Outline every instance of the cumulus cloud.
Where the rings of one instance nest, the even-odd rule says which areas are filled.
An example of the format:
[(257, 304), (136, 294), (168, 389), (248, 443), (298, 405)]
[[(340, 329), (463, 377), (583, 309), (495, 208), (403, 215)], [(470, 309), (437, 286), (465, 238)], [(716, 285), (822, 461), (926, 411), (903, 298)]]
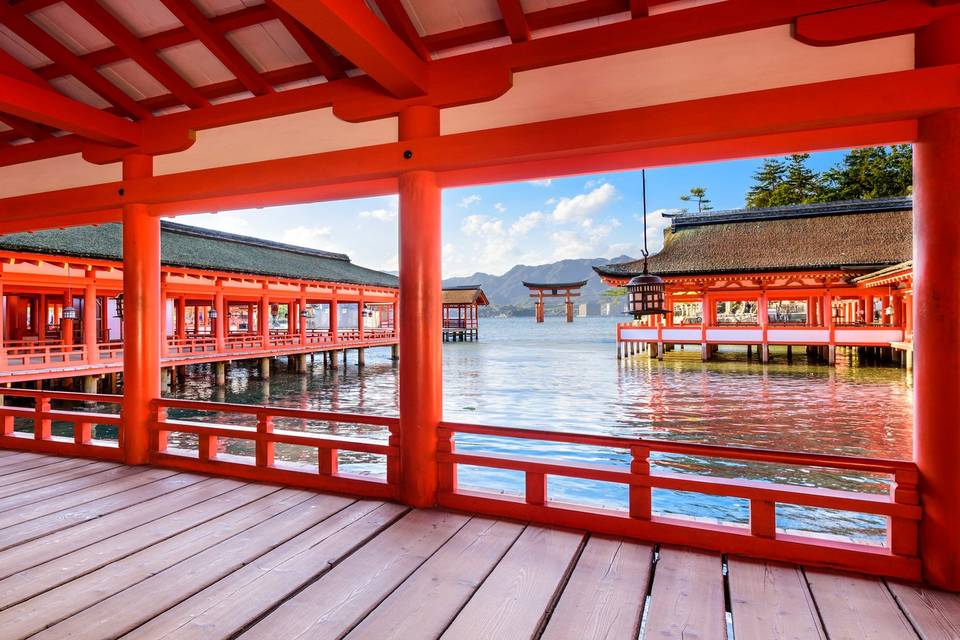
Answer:
[(574, 229), (566, 229), (554, 232), (550, 237), (553, 244), (553, 259), (594, 257), (597, 251), (604, 247), (604, 242), (616, 228), (620, 226), (620, 221), (614, 218), (596, 225), (593, 221), (585, 221)]
[(514, 235), (525, 235), (537, 226), (546, 216), (541, 211), (533, 211), (517, 219), (510, 227), (510, 233)]
[(362, 211), (358, 214), (362, 218), (368, 218), (383, 221), (391, 221), (397, 219), (397, 211), (383, 208), (378, 209)]
[(459, 202), (458, 206), (462, 208), (467, 208), (474, 204), (479, 203), (482, 198), (476, 194), (472, 194), (465, 197)]
[(501, 236), (505, 234), (503, 221), (501, 219), (481, 214), (474, 214), (466, 217), (463, 222), (461, 228), (464, 233), (471, 236), (488, 236), (492, 235)]
[(605, 183), (587, 193), (570, 198), (562, 198), (557, 202), (552, 214), (553, 220), (557, 222), (566, 222), (585, 219), (599, 212), (617, 197), (617, 192), (613, 185)]
[(552, 179), (540, 179), (536, 180), (531, 180), (527, 182), (533, 186), (544, 187), (548, 187), (552, 185)]
[(331, 247), (330, 240), (332, 236), (332, 228), (325, 226), (317, 226), (313, 227), (301, 226), (297, 226), (284, 231), (282, 241), (286, 243), (301, 246), (332, 251), (337, 251)]
[[(670, 228), (671, 224), (669, 216), (678, 214), (680, 209), (658, 209), (647, 213), (647, 240), (650, 253), (654, 254), (660, 251), (663, 247), (665, 231)], [(635, 219), (642, 222), (643, 218), (642, 212), (633, 215)], [(637, 244), (638, 247), (642, 247), (642, 236)]]
[(497, 212), (502, 213), (506, 212), (507, 210), (506, 206), (501, 202), (498, 202), (494, 204), (494, 208)]

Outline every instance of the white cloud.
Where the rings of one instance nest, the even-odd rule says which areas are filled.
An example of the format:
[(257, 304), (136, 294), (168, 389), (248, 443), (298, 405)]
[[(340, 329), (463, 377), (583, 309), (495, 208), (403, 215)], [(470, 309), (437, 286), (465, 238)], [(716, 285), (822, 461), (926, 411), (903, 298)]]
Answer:
[(504, 235), (503, 221), (501, 219), (479, 214), (474, 214), (466, 217), (463, 222), (461, 228), (464, 233), (471, 236), (484, 236), (495, 235), (499, 236)]
[(548, 187), (552, 185), (552, 179), (545, 179), (531, 180), (527, 182), (533, 186), (544, 187)]
[(502, 213), (507, 212), (507, 208), (502, 202), (498, 202), (494, 204), (494, 208), (497, 212)]
[(614, 218), (600, 224), (594, 224), (592, 220), (585, 221), (575, 229), (567, 229), (555, 232), (550, 236), (553, 243), (553, 259), (557, 260), (569, 258), (600, 257), (596, 254), (603, 248), (604, 242), (616, 228), (620, 226), (620, 221)]
[(250, 234), (250, 222), (240, 215), (228, 213), (215, 213), (190, 216), (182, 221), (185, 223), (191, 225), (218, 231), (240, 234)]
[(572, 198), (563, 198), (558, 201), (552, 213), (553, 220), (557, 222), (565, 222), (587, 218), (599, 212), (617, 196), (617, 191), (611, 184), (606, 183), (587, 193), (578, 195)]
[[(671, 227), (671, 221), (668, 215), (674, 215), (680, 211), (677, 209), (658, 209), (647, 214), (647, 240), (650, 253), (654, 254), (660, 251), (663, 247), (665, 231)], [(643, 218), (642, 212), (632, 216), (637, 220), (642, 222)], [(642, 234), (637, 245), (639, 250), (642, 246)]]
[(391, 221), (397, 219), (397, 211), (383, 208), (378, 209), (362, 211), (358, 214), (362, 218), (370, 218), (381, 221)]
[(474, 204), (480, 202), (482, 198), (476, 194), (472, 194), (463, 198), (458, 205), (459, 207), (463, 208), (467, 208)]
[(511, 225), (509, 230), (512, 235), (524, 235), (528, 233), (540, 223), (546, 217), (541, 211), (533, 211), (519, 218)]
[(584, 188), (588, 189), (592, 189), (605, 183), (606, 183), (606, 179), (602, 177), (588, 180), (585, 184)]
[(330, 239), (332, 236), (332, 228), (324, 226), (309, 227), (305, 226), (297, 226), (284, 231), (283, 236), (281, 241), (290, 244), (306, 247), (320, 249), (330, 251), (337, 251), (331, 247)]

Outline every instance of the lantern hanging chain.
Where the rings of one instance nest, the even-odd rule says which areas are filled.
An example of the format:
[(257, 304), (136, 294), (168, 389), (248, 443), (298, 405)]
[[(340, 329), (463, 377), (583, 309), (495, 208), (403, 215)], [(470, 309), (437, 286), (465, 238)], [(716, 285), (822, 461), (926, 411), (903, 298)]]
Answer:
[(647, 205), (646, 182), (645, 168), (641, 171), (642, 183), (642, 198), (643, 220), (643, 247), (642, 254), (644, 259), (643, 270), (643, 274), (648, 274), (648, 270), (647, 259), (649, 255), (647, 243)]

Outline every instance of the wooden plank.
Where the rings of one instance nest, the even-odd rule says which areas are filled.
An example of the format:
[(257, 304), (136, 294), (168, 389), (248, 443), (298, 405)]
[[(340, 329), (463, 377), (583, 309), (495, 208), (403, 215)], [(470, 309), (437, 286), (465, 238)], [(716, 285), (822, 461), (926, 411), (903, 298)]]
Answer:
[(125, 636), (125, 640), (211, 640), (230, 638), (302, 587), (330, 569), (333, 565), (391, 524), (407, 510), (402, 506), (362, 500), (343, 510), (157, 617)]
[(473, 518), (358, 625), (346, 638), (353, 640), (376, 638), (380, 640), (400, 640), (431, 639), (439, 637), (468, 600), (521, 534), (524, 527), (518, 524), (481, 518)]
[(825, 639), (817, 611), (802, 571), (794, 566), (731, 557), (728, 561), (728, 580), (732, 610), (734, 635), (737, 640), (788, 640)]
[(0, 477), (25, 470), (49, 466), (60, 461), (60, 459), (54, 457), (30, 453), (25, 453), (20, 456), (11, 456), (0, 460), (4, 464), (0, 464)]
[(468, 516), (437, 511), (417, 510), (408, 514), (319, 579), (287, 601), (241, 636), (247, 640), (289, 638), (337, 638), (351, 629), (468, 521)]
[[(0, 609), (9, 607), (171, 537), (188, 529), (202, 524), (262, 497), (276, 489), (257, 485), (238, 486), (236, 482), (228, 480), (211, 480), (183, 490), (167, 498), (177, 497), (180, 510), (120, 533), (88, 547), (83, 547), (87, 537), (79, 540), (73, 532), (81, 527), (25, 545), (22, 554), (16, 558), (24, 568), (0, 581)], [(46, 557), (55, 554), (59, 556), (32, 566), (38, 557)], [(98, 539), (97, 532), (85, 532), (88, 536)], [(75, 545), (81, 548), (71, 552)], [(39, 542), (46, 543), (38, 547)]]
[(199, 500), (212, 497), (240, 486), (239, 482), (222, 479), (207, 479), (193, 475), (197, 482), (193, 485), (118, 512), (77, 525), (51, 536), (46, 536), (4, 551), (0, 552), (0, 578), (5, 578), (15, 573), (94, 544), (100, 541), (135, 528), (195, 504)]
[(119, 467), (78, 479), (64, 485), (59, 485), (13, 497), (21, 499), (15, 505), (16, 509), (0, 509), (0, 530), (9, 527), (59, 511), (66, 510), (148, 484), (159, 478), (144, 467), (135, 467), (119, 466)]
[(0, 612), (0, 626), (9, 640), (28, 637), (81, 611), (170, 567), (281, 513), (310, 497), (309, 492), (287, 489), (281, 489), (241, 508), (157, 544)]
[(223, 578), (350, 505), (353, 499), (328, 495), (290, 493), (288, 508), (281, 513), (161, 571), (33, 636), (36, 640), (70, 638), (77, 640), (98, 640), (105, 637), (115, 637), (140, 625)]
[(32, 479), (18, 484), (20, 491), (12, 492), (0, 498), (0, 512), (12, 509), (76, 491), (108, 481), (116, 477), (115, 473), (125, 467), (112, 463), (102, 462), (67, 469), (47, 476)]
[(653, 550), (651, 546), (602, 537), (591, 537), (579, 559), (542, 636), (543, 640), (576, 640), (622, 638), (637, 638), (653, 560)]
[(699, 640), (723, 640), (727, 637), (721, 557), (716, 554), (673, 547), (662, 547), (656, 565), (648, 616), (645, 627), (645, 637), (661, 640), (695, 638)]
[(166, 494), (177, 489), (199, 481), (198, 477), (185, 477), (165, 469), (149, 469), (140, 474), (112, 482), (117, 492), (109, 496), (5, 528), (0, 531), (0, 550), (5, 550), (11, 547), (92, 519), (96, 519), (108, 514)]
[(888, 586), (899, 606), (924, 640), (960, 640), (960, 594), (945, 592), (919, 585), (906, 584), (890, 581)]
[(78, 459), (65, 459), (44, 467), (20, 472), (4, 476), (2, 486), (0, 486), (0, 498), (6, 497), (37, 488), (54, 484), (90, 473), (118, 466), (116, 463), (77, 458)]
[(891, 593), (880, 579), (860, 576), (808, 570), (806, 576), (827, 635), (833, 640), (849, 639), (864, 640), (900, 640), (917, 637), (906, 618), (900, 610)]
[(583, 540), (583, 534), (559, 529), (528, 526), (516, 542), (447, 629), (442, 637), (450, 640), (463, 638), (490, 639), (511, 638), (515, 639), (532, 638), (539, 632), (572, 567)]

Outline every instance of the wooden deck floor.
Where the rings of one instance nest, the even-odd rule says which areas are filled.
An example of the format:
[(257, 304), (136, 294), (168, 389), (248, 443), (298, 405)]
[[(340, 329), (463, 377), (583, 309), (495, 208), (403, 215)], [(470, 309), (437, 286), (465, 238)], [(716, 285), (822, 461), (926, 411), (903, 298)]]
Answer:
[(660, 547), (448, 512), (408, 510), (397, 505), (161, 470), (0, 450), (0, 638), (126, 638), (363, 639), (471, 638), (508, 639), (723, 639), (827, 638), (840, 639), (960, 638), (960, 596), (875, 579), (762, 563), (673, 547)]

